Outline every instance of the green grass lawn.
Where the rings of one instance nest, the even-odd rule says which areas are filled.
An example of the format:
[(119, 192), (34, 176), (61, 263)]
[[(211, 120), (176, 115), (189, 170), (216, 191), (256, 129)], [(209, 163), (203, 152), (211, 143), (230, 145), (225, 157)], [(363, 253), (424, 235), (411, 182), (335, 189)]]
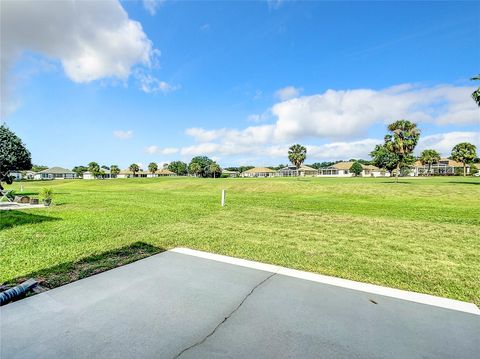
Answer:
[[(76, 180), (72, 181), (23, 182), (25, 193), (36, 194), (44, 186), (53, 187), (55, 205), (50, 208), (19, 211), (0, 211), (0, 282), (11, 282), (30, 276), (44, 279), (47, 286), (53, 287), (163, 250), (179, 246), (202, 250), (360, 281), (480, 303), (480, 179), (449, 177), (445, 178), (402, 179), (398, 185), (389, 179), (357, 178), (336, 179), (328, 178), (220, 179), (171, 178), (153, 179), (126, 179), (95, 181)], [(227, 189), (227, 207), (221, 208), (220, 202), (221, 188)], [(21, 184), (17, 183), (8, 188), (18, 189)]]

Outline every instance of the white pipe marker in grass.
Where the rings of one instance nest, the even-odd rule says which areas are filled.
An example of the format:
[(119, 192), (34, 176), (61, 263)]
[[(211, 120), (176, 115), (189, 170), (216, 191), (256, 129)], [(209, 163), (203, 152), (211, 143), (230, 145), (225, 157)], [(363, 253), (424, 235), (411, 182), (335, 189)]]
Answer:
[(221, 206), (224, 207), (225, 205), (226, 196), (226, 192), (224, 188), (222, 191)]

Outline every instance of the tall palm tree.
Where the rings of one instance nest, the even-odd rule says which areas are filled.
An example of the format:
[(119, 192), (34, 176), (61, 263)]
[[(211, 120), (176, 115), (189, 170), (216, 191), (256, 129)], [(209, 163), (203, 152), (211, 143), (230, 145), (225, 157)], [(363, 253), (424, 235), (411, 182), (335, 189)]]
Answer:
[(431, 174), (431, 168), (432, 164), (438, 162), (440, 159), (440, 155), (436, 150), (430, 149), (425, 149), (421, 154), (419, 159), (423, 165), (427, 164), (428, 166), (427, 174)]
[(88, 165), (88, 171), (92, 173), (95, 178), (100, 175), (100, 167), (98, 163), (94, 162), (90, 162)]
[(200, 173), (202, 169), (200, 165), (198, 163), (194, 162), (189, 165), (189, 169), (188, 167), (190, 173), (195, 175), (196, 178), (199, 173)]
[(140, 169), (138, 165), (136, 164), (132, 164), (129, 166), (129, 170), (133, 172), (133, 177), (135, 177), (136, 173), (139, 172)]
[(476, 146), (472, 144), (467, 142), (462, 142), (464, 143), (460, 143), (453, 147), (451, 155), (451, 158), (463, 164), (463, 175), (466, 176), (466, 164), (473, 161), (477, 157), (476, 150)]
[(296, 166), (297, 171), (298, 173), (298, 170), (304, 162), (306, 158), (306, 155), (307, 151), (305, 147), (299, 144), (295, 144), (290, 147), (288, 153), (288, 158), (291, 163)]
[[(472, 93), (472, 97), (473, 99), (477, 104), (480, 108), (480, 87)], [(480, 74), (471, 78), (471, 80), (476, 81), (480, 80)]]
[(120, 172), (120, 167), (119, 169), (118, 165), (111, 165), (110, 167), (110, 171), (111, 175), (117, 176)]
[(220, 172), (221, 170), (220, 166), (215, 162), (212, 162), (209, 166), (209, 170), (212, 174), (213, 172), (213, 177), (216, 178), (216, 173)]
[(155, 173), (158, 169), (158, 165), (156, 163), (152, 162), (148, 165), (148, 167), (149, 171), (153, 174), (155, 174)]
[(400, 120), (390, 124), (387, 128), (392, 133), (385, 136), (385, 145), (388, 150), (398, 156), (398, 161), (396, 171), (396, 180), (397, 183), (401, 165), (406, 164), (406, 159), (410, 156), (417, 144), (420, 136), (420, 130), (418, 129), (416, 124), (406, 120)]

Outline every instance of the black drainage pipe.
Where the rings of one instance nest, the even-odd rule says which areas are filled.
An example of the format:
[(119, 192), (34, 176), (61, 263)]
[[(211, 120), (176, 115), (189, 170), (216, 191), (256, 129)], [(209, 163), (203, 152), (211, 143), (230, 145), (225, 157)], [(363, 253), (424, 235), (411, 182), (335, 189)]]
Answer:
[(37, 281), (33, 279), (28, 279), (28, 280), (16, 286), (5, 291), (0, 293), (0, 306), (4, 305), (8, 303), (14, 299), (24, 294), (34, 287), (38, 285)]

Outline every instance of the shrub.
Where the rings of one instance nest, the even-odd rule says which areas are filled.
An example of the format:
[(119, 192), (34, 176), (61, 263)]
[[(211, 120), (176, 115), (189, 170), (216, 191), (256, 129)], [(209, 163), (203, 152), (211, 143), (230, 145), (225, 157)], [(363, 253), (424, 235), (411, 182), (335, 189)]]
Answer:
[(49, 200), (51, 201), (53, 197), (53, 190), (50, 188), (42, 188), (41, 193), (40, 193), (42, 198), (45, 200)]

